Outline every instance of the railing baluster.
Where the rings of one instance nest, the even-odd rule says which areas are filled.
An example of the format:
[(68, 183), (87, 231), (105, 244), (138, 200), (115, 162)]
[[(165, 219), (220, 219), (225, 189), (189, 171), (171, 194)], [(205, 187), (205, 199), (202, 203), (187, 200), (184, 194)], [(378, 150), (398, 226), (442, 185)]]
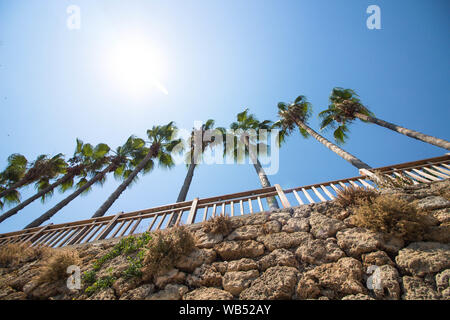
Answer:
[(433, 181), (438, 181), (442, 180), (429, 174), (425, 172), (424, 173), (422, 168), (422, 171), (420, 171), (416, 169), (412, 169), (412, 170), (420, 175), (421, 175), (426, 178)]
[(257, 199), (260, 210), (260, 212), (263, 212), (264, 210), (261, 199), (260, 195), (259, 197), (258, 195)]
[(240, 200), (240, 209), (241, 215), (244, 215), (243, 200)]
[(217, 205), (215, 203), (213, 206), (212, 214), (212, 218), (215, 218), (216, 214), (216, 209)]
[(315, 202), (308, 193), (306, 189), (304, 188), (302, 188), (302, 191), (303, 193), (310, 203), (315, 203)]
[(313, 192), (315, 193), (318, 198), (322, 201), (327, 201), (319, 192), (315, 187), (312, 187)]
[(230, 206), (231, 215), (233, 218), (234, 214), (234, 201), (231, 201)]
[(325, 192), (324, 193), (332, 200), (336, 198), (328, 191), (324, 185), (321, 185), (321, 189)]
[(294, 195), (299, 204), (300, 205), (304, 205), (304, 203), (298, 194), (296, 190), (293, 190)]
[(204, 208), (204, 212), (202, 221), (206, 221), (207, 220), (208, 206), (205, 206)]
[(249, 197), (248, 202), (249, 206), (250, 214), (253, 214), (253, 208), (251, 199)]

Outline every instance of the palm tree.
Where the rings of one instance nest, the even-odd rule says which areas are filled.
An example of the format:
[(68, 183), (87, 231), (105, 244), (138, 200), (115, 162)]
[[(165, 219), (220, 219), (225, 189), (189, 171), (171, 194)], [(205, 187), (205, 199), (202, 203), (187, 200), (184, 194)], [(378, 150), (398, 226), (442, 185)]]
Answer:
[[(57, 204), (25, 227), (25, 229), (39, 226), (44, 222), (53, 216), (69, 203), (81, 194), (86, 194), (91, 188), (94, 183), (104, 183), (106, 175), (110, 172), (114, 171), (120, 164), (121, 157), (117, 156), (111, 156), (108, 154), (110, 150), (109, 146), (103, 143), (99, 144), (94, 148), (91, 144), (85, 144), (81, 141), (77, 139), (77, 148), (75, 153), (75, 157), (71, 159), (73, 163), (81, 163), (82, 167), (78, 175), (80, 178), (75, 186), (76, 190)], [(74, 179), (69, 179), (60, 185), (61, 191), (69, 190), (74, 184)], [(89, 175), (91, 178), (88, 180)]]
[[(273, 123), (269, 120), (265, 120), (261, 122), (252, 114), (248, 114), (248, 109), (246, 109), (237, 115), (237, 121), (230, 124), (230, 129), (234, 130), (235, 138), (234, 136), (235, 142), (240, 141), (246, 146), (245, 151), (245, 156), (249, 156), (254, 166), (262, 187), (266, 188), (271, 186), (270, 182), (257, 156), (249, 150), (255, 147), (261, 147), (264, 143), (260, 141), (259, 130), (268, 130), (273, 128)], [(275, 197), (268, 197), (267, 200), (270, 209), (278, 209), (279, 207), (278, 203)], [(233, 153), (233, 157), (239, 157), (238, 144), (234, 142), (234, 149), (226, 151)], [(250, 139), (249, 134), (248, 134), (249, 130), (255, 130), (257, 136)]]
[[(105, 144), (98, 144), (94, 150), (90, 144), (83, 144), (81, 140), (77, 139), (77, 146), (73, 158), (68, 160), (70, 166), (67, 165), (59, 155), (53, 157), (51, 162), (54, 166), (54, 169), (50, 170), (46, 175), (41, 177), (36, 183), (35, 185), (38, 192), (18, 205), (0, 216), (0, 223), (6, 219), (18, 213), (19, 211), (39, 198), (44, 202), (47, 198), (52, 196), (55, 188), (60, 187), (60, 192), (65, 192), (73, 186), (74, 178), (81, 175), (86, 176), (86, 169), (91, 164), (93, 159), (99, 159), (109, 152), (109, 147)], [(49, 181), (55, 177), (53, 173), (62, 174), (64, 175), (52, 183)]]
[(299, 95), (292, 104), (287, 104), (283, 102), (278, 103), (278, 112), (280, 124), (287, 132), (291, 132), (295, 128), (295, 124), (298, 127), (301, 134), (304, 138), (311, 136), (341, 157), (349, 162), (358, 169), (370, 169), (371, 167), (362, 161), (331, 142), (325, 138), (308, 126), (308, 121), (312, 113), (312, 105), (307, 101), (305, 96)]
[[(203, 126), (199, 129), (193, 129), (190, 136), (189, 140), (189, 144), (190, 148), (186, 155), (186, 162), (188, 169), (188, 171), (181, 189), (177, 198), (177, 202), (181, 202), (185, 201), (193, 176), (195, 168), (200, 161), (203, 154), (209, 146), (211, 148), (219, 142), (214, 139), (206, 139), (204, 134), (209, 133), (214, 132), (214, 134), (224, 135), (226, 130), (220, 127), (214, 129), (215, 121), (209, 118)], [(195, 138), (197, 134), (202, 138), (199, 146), (198, 143)]]
[[(1, 178), (3, 186), (0, 192), (0, 198), (4, 197), (10, 193), (14, 192), (19, 188), (33, 182), (33, 181), (29, 179), (34, 178), (29, 173), (26, 179), (25, 178), (28, 168), (28, 161), (25, 156), (16, 153), (9, 156), (8, 159), (8, 164), (5, 170), (1, 174)], [(39, 164), (40, 162), (38, 161), (41, 156), (40, 155), (34, 163)]]
[[(167, 125), (161, 126), (153, 126), (153, 128), (147, 131), (150, 147), (141, 149), (137, 160), (135, 162), (135, 168), (127, 175), (125, 179), (92, 216), (92, 218), (104, 216), (107, 211), (118, 198), (121, 194), (133, 181), (141, 171), (148, 172), (152, 170), (154, 166), (153, 158), (158, 161), (159, 166), (166, 168), (170, 168), (175, 164), (170, 154), (175, 147), (181, 143), (180, 139), (174, 139), (176, 132), (176, 128), (173, 122), (169, 122)], [(143, 158), (141, 156), (145, 154)]]
[[(215, 122), (213, 119), (209, 119), (202, 125), (200, 129), (192, 129), (188, 144), (190, 148), (186, 155), (186, 165), (188, 169), (185, 179), (176, 201), (177, 203), (185, 201), (191, 184), (195, 169), (200, 161), (203, 154), (208, 147), (211, 148), (219, 143), (219, 140), (212, 139), (208, 139), (204, 136), (208, 133), (213, 133), (212, 136), (219, 135), (224, 136), (226, 129), (221, 127), (214, 128)], [(174, 213), (169, 223), (169, 227), (175, 224), (178, 217), (178, 213)], [(201, 141), (197, 141), (196, 137), (201, 138)]]
[(338, 128), (344, 135), (347, 128), (347, 123), (352, 123), (356, 118), (364, 122), (368, 122), (376, 124), (415, 139), (440, 147), (445, 149), (450, 150), (450, 142), (444, 140), (393, 124), (375, 117), (371, 111), (361, 103), (357, 95), (353, 90), (336, 87), (332, 91), (330, 98), (331, 103), (328, 108), (319, 114), (323, 120), (322, 121), (322, 128), (338, 123), (339, 124)]

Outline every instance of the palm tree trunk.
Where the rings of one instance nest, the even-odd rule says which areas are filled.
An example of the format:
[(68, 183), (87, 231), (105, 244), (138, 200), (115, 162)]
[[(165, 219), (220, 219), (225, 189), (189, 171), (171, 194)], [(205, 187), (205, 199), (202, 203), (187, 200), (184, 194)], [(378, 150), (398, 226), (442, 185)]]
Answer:
[(145, 157), (138, 165), (133, 171), (117, 188), (100, 207), (94, 214), (92, 217), (93, 218), (104, 216), (107, 211), (112, 205), (119, 197), (123, 191), (124, 191), (137, 175), (145, 166), (149, 162), (151, 158), (155, 157), (158, 153), (158, 149), (152, 146), (149, 151)]
[(17, 182), (10, 187), (0, 192), (0, 198), (4, 197), (4, 196), (13, 191), (16, 189), (20, 188), (28, 183), (26, 180), (21, 180)]
[(396, 125), (374, 117), (369, 116), (359, 113), (353, 114), (359, 119), (363, 121), (370, 122), (381, 126), (397, 132), (412, 138), (434, 145), (440, 147), (444, 149), (450, 150), (450, 142), (443, 139), (437, 138), (433, 136), (428, 135), (409, 129)]
[(115, 163), (111, 163), (109, 166), (102, 171), (98, 173), (90, 180), (84, 185), (56, 205), (31, 223), (25, 227), (25, 229), (30, 228), (36, 227), (40, 225), (44, 222), (49, 219), (65, 206), (77, 197), (84, 191), (94, 184), (94, 183), (98, 181), (105, 175), (112, 170), (116, 165)]
[(16, 214), (22, 209), (37, 199), (50, 192), (54, 189), (74, 176), (74, 174), (72, 173), (68, 173), (56, 181), (52, 184), (45, 188), (26, 200), (22, 202), (18, 205), (0, 216), (0, 223), (7, 219), (8, 218)]
[[(196, 166), (196, 164), (195, 163), (191, 163), (188, 168), (188, 171), (181, 189), (176, 202), (184, 202), (186, 199), (190, 186)], [(168, 226), (171, 227), (175, 224), (177, 219), (178, 219), (178, 213), (174, 212), (170, 221), (169, 222)]]
[[(248, 146), (250, 159), (251, 159), (261, 184), (263, 188), (271, 187), (270, 181), (269, 180), (257, 156), (253, 154), (250, 150), (249, 143), (249, 139), (247, 135), (244, 140), (246, 146)], [(273, 210), (279, 209), (279, 206), (277, 201), (275, 197), (267, 197), (266, 199), (270, 209), (275, 209)]]
[(294, 119), (297, 125), (305, 130), (318, 141), (344, 159), (349, 162), (358, 169), (372, 169), (369, 165), (344, 150), (331, 142), (319, 134), (308, 126), (298, 119)]

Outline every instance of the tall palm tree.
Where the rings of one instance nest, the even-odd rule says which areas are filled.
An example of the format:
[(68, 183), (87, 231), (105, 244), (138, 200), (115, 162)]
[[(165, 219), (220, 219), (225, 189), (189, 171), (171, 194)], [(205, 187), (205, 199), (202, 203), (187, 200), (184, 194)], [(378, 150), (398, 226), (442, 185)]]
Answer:
[[(38, 192), (21, 203), (0, 216), (0, 223), (6, 219), (18, 213), (19, 211), (39, 198), (44, 202), (47, 198), (52, 196), (55, 188), (60, 187), (60, 192), (65, 192), (73, 186), (74, 178), (81, 175), (86, 176), (86, 170), (89, 165), (93, 163), (93, 159), (99, 159), (109, 152), (109, 147), (105, 144), (99, 144), (94, 148), (89, 144), (83, 144), (81, 140), (77, 139), (77, 146), (73, 157), (67, 161), (71, 164), (69, 165), (55, 156), (52, 162), (55, 166), (54, 170), (50, 170), (47, 175), (42, 176), (36, 183), (35, 185)], [(59, 176), (54, 177), (52, 173), (64, 174), (51, 184), (50, 180)]]
[[(186, 200), (186, 197), (193, 177), (194, 171), (200, 161), (203, 154), (209, 146), (210, 149), (215, 146), (219, 142), (214, 139), (206, 139), (204, 134), (213, 132), (215, 136), (218, 134), (223, 136), (225, 133), (225, 128), (214, 128), (215, 122), (213, 119), (208, 119), (206, 123), (202, 125), (200, 129), (193, 129), (190, 136), (189, 140), (189, 144), (190, 148), (186, 155), (186, 162), (188, 169), (188, 171), (181, 189), (177, 198), (177, 202), (182, 202)], [(201, 137), (201, 141), (195, 141), (198, 140), (194, 138), (198, 135)]]
[[(176, 128), (173, 122), (169, 122), (167, 125), (161, 126), (155, 126), (151, 129), (147, 130), (147, 135), (149, 139), (149, 148), (143, 148), (139, 154), (139, 158), (137, 159), (135, 168), (127, 175), (125, 179), (92, 216), (92, 218), (104, 216), (107, 211), (118, 198), (121, 194), (133, 181), (141, 171), (148, 172), (152, 170), (154, 166), (154, 162), (153, 159), (157, 160), (159, 166), (166, 168), (170, 168), (175, 165), (170, 153), (175, 147), (181, 143), (181, 139), (174, 139), (176, 132)], [(143, 158), (141, 156), (145, 154)]]
[(290, 132), (297, 126), (301, 134), (305, 138), (311, 136), (335, 153), (352, 164), (354, 166), (359, 169), (370, 169), (371, 167), (367, 164), (331, 142), (312, 129), (308, 124), (308, 121), (312, 113), (312, 105), (307, 101), (305, 96), (299, 95), (292, 104), (287, 104), (283, 102), (278, 103), (278, 113), (281, 126), (286, 129), (286, 131)]
[(37, 173), (44, 171), (39, 167), (45, 164), (46, 156), (42, 155), (38, 156), (34, 162), (30, 164), (25, 156), (16, 153), (9, 156), (8, 159), (8, 164), (5, 170), (1, 173), (4, 184), (3, 190), (0, 193), (0, 198), (1, 198), (12, 192), (17, 191), (17, 189), (34, 182), (41, 177)]
[(337, 87), (333, 89), (329, 99), (331, 103), (328, 108), (319, 114), (322, 119), (322, 127), (324, 128), (335, 123), (339, 124), (338, 129), (342, 132), (341, 137), (348, 130), (347, 123), (350, 124), (356, 119), (366, 122), (373, 123), (418, 140), (449, 150), (450, 150), (450, 142), (445, 140), (428, 135), (390, 123), (375, 117), (373, 113), (365, 106), (361, 102), (354, 90)]
[[(79, 140), (77, 140), (77, 151), (73, 161), (78, 161), (84, 164), (83, 169), (78, 175), (80, 178), (75, 186), (76, 190), (67, 197), (29, 224), (25, 228), (37, 227), (52, 217), (64, 207), (80, 195), (88, 192), (94, 184), (103, 184), (108, 173), (122, 170), (122, 164), (128, 160), (124, 154), (128, 152), (135, 152), (142, 144), (142, 140), (131, 136), (127, 141), (124, 146), (117, 148), (115, 155), (109, 155), (110, 147), (104, 144), (98, 144), (95, 148), (90, 144), (84, 144)], [(61, 185), (62, 190), (72, 187), (73, 180)]]
[[(188, 170), (182, 186), (177, 198), (176, 203), (185, 201), (190, 187), (195, 170), (200, 161), (203, 154), (207, 148), (211, 148), (217, 145), (221, 141), (213, 139), (207, 139), (204, 135), (211, 133), (213, 138), (217, 135), (224, 136), (226, 129), (221, 127), (214, 128), (215, 122), (213, 119), (208, 119), (204, 125), (203, 123), (200, 129), (193, 129), (188, 140), (189, 149), (186, 153), (186, 165)], [(174, 213), (169, 223), (169, 227), (175, 224), (178, 217), (178, 213)], [(201, 138), (201, 141), (197, 141), (197, 137)]]
[[(271, 185), (269, 180), (257, 156), (249, 150), (255, 147), (261, 147), (264, 143), (260, 141), (259, 130), (268, 130), (273, 128), (273, 124), (271, 120), (258, 121), (254, 114), (249, 114), (247, 108), (245, 110), (237, 115), (237, 121), (232, 123), (229, 128), (234, 131), (235, 137), (234, 136), (235, 142), (240, 141), (246, 146), (245, 151), (245, 156), (249, 156), (255, 169), (261, 184), (262, 188), (270, 187)], [(267, 200), (270, 209), (278, 209), (279, 207), (278, 203), (275, 197), (268, 197)], [(233, 157), (239, 157), (238, 144), (234, 142), (234, 149), (226, 151), (233, 153)], [(251, 140), (248, 134), (249, 130), (255, 130), (257, 134)]]

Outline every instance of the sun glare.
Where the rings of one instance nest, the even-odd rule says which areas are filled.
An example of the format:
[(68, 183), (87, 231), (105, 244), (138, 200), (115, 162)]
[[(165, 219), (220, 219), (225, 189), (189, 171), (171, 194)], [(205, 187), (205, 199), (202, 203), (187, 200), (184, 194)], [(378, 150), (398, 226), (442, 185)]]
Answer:
[(166, 63), (162, 54), (158, 51), (156, 47), (141, 39), (127, 39), (129, 40), (119, 42), (112, 48), (111, 53), (109, 67), (113, 77), (120, 87), (134, 94), (141, 95), (147, 93), (151, 90), (156, 89), (167, 95), (168, 91), (161, 81), (166, 74)]

